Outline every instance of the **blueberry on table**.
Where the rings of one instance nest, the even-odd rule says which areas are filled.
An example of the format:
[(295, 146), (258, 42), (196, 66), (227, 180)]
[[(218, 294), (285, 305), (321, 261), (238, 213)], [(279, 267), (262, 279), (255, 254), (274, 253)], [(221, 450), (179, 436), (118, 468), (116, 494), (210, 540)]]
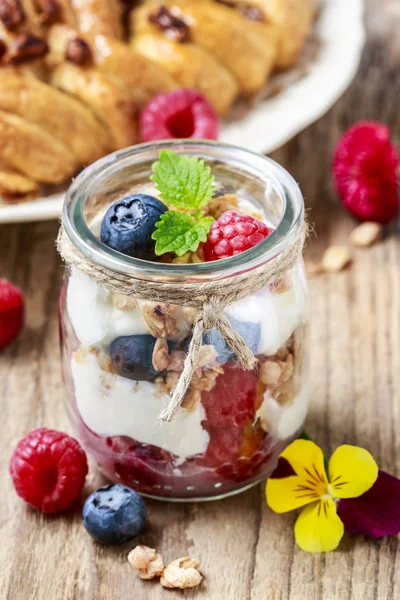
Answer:
[(141, 496), (133, 490), (120, 484), (114, 484), (105, 486), (92, 493), (85, 502), (82, 514), (83, 524), (90, 535), (98, 542), (104, 544), (118, 544), (123, 543), (140, 534), (144, 527), (147, 516), (147, 509)]
[[(229, 316), (229, 320), (233, 328), (243, 339), (254, 354), (257, 354), (261, 335), (261, 326), (257, 323), (239, 321)], [(218, 353), (217, 361), (222, 364), (236, 360), (236, 356), (232, 349), (227, 345), (222, 335), (216, 328), (210, 331), (205, 333), (203, 337), (203, 344), (209, 344), (213, 345)]]
[(152, 361), (154, 347), (157, 340), (153, 337), (149, 335), (134, 335), (130, 336), (122, 336), (115, 339), (110, 346), (110, 354), (114, 369), (118, 375), (136, 381), (152, 381), (160, 372), (154, 369)]
[(111, 248), (126, 255), (146, 260), (155, 260), (156, 256), (154, 252), (155, 242), (151, 237), (162, 214), (168, 211), (168, 207), (155, 197), (142, 194), (130, 195), (118, 201), (110, 207), (103, 218), (100, 238), (102, 242)]

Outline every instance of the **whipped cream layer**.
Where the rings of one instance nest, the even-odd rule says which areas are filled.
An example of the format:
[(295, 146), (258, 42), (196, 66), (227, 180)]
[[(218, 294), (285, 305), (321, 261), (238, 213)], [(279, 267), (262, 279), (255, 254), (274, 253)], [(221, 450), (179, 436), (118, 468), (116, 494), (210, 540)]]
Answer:
[[(75, 332), (81, 344), (86, 345), (96, 344), (100, 347), (106, 347), (116, 338), (120, 336), (148, 334), (140, 307), (145, 303), (139, 300), (137, 310), (122, 310), (115, 307), (111, 300), (111, 296), (104, 288), (76, 269), (72, 268), (67, 291), (67, 311)], [(301, 269), (296, 269), (291, 276), (290, 287), (284, 291), (272, 290), (268, 287), (233, 304), (227, 311), (227, 315), (243, 322), (259, 323), (261, 330), (258, 354), (273, 355), (290, 337), (303, 320), (306, 310), (306, 289)], [(183, 318), (177, 318), (177, 326), (180, 332), (174, 339), (181, 339), (188, 335), (188, 325)]]
[(137, 383), (114, 374), (103, 371), (100, 367), (95, 354), (89, 352), (81, 359), (77, 360), (72, 356), (71, 365), (77, 407), (82, 419), (88, 428), (98, 435), (111, 436), (127, 436), (139, 442), (160, 447), (178, 456), (177, 465), (181, 464), (190, 456), (204, 453), (209, 443), (209, 435), (200, 424), (205, 418), (205, 412), (201, 403), (194, 412), (180, 407), (171, 423), (159, 421), (159, 415), (168, 403), (168, 397), (158, 397), (154, 384), (142, 381)]
[(276, 438), (282, 440), (286, 440), (295, 434), (302, 426), (305, 420), (307, 414), (309, 402), (309, 388), (308, 384), (304, 384), (294, 398), (292, 404), (283, 406), (279, 404), (271, 394), (269, 390), (265, 392), (263, 402), (256, 414), (256, 418), (259, 419), (262, 427)]

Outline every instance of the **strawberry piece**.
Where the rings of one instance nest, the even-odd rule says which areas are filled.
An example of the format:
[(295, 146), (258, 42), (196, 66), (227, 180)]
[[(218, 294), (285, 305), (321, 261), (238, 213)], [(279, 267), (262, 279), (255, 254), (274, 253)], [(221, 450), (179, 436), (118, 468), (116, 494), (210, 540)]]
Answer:
[(240, 214), (234, 211), (227, 211), (221, 215), (219, 219), (212, 224), (207, 240), (203, 245), (204, 259), (207, 262), (226, 258), (235, 255), (251, 248), (259, 243), (273, 232), (266, 224), (248, 215)]
[(153, 98), (142, 111), (139, 122), (140, 136), (143, 142), (175, 138), (218, 139), (219, 125), (218, 117), (213, 107), (207, 98), (197, 91), (189, 89), (180, 89), (167, 94), (159, 95)]
[(27, 502), (46, 513), (54, 513), (68, 508), (79, 495), (83, 487), (88, 470), (86, 455), (78, 442), (73, 438), (64, 433), (44, 428), (32, 432), (19, 442), (13, 453), (10, 461), (9, 470), (17, 494)]
[(389, 128), (379, 123), (373, 122), (360, 122), (351, 127), (340, 139), (334, 154), (333, 165), (333, 174), (337, 189), (345, 206), (351, 214), (361, 221), (372, 221), (386, 224), (396, 217), (398, 210), (397, 177), (396, 173), (399, 162), (399, 156), (395, 146), (391, 144)]
[(24, 301), (22, 293), (20, 289), (4, 278), (0, 278), (0, 348), (5, 347), (15, 339), (23, 328), (24, 318)]

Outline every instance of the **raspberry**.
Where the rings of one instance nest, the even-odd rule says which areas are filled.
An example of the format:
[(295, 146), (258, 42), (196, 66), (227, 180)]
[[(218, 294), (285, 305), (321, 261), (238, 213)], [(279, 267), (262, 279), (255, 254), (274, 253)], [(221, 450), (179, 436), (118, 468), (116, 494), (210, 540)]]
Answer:
[(207, 241), (203, 244), (204, 258), (206, 262), (226, 258), (235, 255), (251, 248), (259, 243), (273, 232), (266, 224), (248, 215), (243, 215), (233, 211), (227, 211), (216, 221), (212, 225)]
[(258, 377), (255, 371), (251, 370), (244, 371), (233, 364), (226, 364), (224, 367), (224, 373), (218, 376), (214, 389), (210, 392), (202, 392), (202, 403), (205, 410), (207, 421), (207, 426), (212, 427), (242, 427), (254, 420), (256, 409), (256, 389)]
[(10, 343), (20, 332), (23, 326), (24, 318), (24, 302), (21, 290), (5, 279), (0, 278), (0, 348), (4, 347)]
[(199, 92), (189, 89), (180, 89), (167, 94), (159, 95), (152, 99), (141, 113), (139, 123), (141, 140), (145, 142), (165, 139), (178, 138), (218, 139), (219, 123), (217, 115), (209, 100)]
[(19, 442), (13, 453), (10, 462), (9, 469), (17, 494), (30, 504), (46, 513), (54, 513), (68, 508), (79, 495), (83, 487), (88, 470), (86, 456), (82, 448), (76, 440), (64, 433), (44, 428), (32, 432)]
[(353, 216), (362, 221), (372, 221), (386, 224), (397, 216), (398, 202), (396, 171), (400, 160), (396, 148), (391, 144), (389, 128), (379, 123), (371, 122), (360, 122), (351, 127), (340, 139), (335, 151), (333, 162), (333, 174), (337, 189), (345, 206)]

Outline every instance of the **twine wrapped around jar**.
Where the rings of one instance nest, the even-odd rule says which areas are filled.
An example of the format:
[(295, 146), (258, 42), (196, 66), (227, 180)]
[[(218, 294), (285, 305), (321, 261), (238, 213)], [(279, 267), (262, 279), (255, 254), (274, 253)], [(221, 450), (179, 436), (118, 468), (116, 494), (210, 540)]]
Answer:
[(191, 307), (197, 310), (193, 326), (192, 337), (184, 363), (184, 367), (177, 384), (172, 392), (168, 406), (160, 415), (161, 420), (170, 421), (183, 401), (196, 368), (200, 349), (202, 345), (204, 332), (215, 328), (220, 332), (228, 346), (236, 355), (239, 363), (243, 369), (254, 369), (257, 363), (256, 357), (243, 339), (234, 329), (224, 312), (229, 305), (255, 293), (268, 285), (275, 283), (293, 266), (302, 252), (307, 233), (307, 225), (305, 220), (299, 228), (295, 239), (289, 247), (263, 265), (252, 270), (235, 276), (233, 280), (229, 278), (197, 283), (165, 283), (140, 279), (113, 271), (97, 264), (88, 258), (75, 247), (61, 225), (57, 241), (57, 249), (67, 266), (74, 266), (108, 291), (145, 300), (161, 302)]

